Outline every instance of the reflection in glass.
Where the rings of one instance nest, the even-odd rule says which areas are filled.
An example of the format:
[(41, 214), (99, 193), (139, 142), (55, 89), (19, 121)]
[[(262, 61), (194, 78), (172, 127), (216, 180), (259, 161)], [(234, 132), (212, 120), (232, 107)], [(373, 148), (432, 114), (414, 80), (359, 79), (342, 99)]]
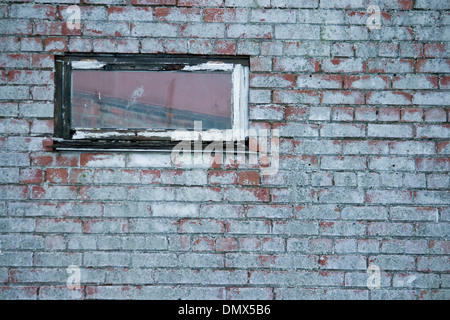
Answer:
[(231, 121), (232, 81), (231, 73), (185, 72), (129, 71), (79, 70), (73, 70), (71, 128), (134, 129), (193, 129), (195, 121), (202, 121), (203, 129), (231, 129)]

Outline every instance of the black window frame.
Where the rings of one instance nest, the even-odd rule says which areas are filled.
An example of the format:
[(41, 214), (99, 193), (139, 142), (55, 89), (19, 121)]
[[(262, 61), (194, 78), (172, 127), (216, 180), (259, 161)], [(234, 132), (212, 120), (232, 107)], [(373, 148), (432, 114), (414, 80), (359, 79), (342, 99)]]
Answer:
[[(164, 54), (131, 54), (109, 53), (68, 53), (60, 55), (55, 55), (55, 101), (54, 124), (54, 150), (75, 150), (79, 149), (92, 150), (169, 150), (178, 143), (166, 137), (150, 136), (143, 137), (138, 135), (139, 130), (129, 129), (104, 130), (106, 132), (114, 131), (114, 135), (101, 136), (102, 130), (94, 130), (100, 133), (100, 137), (89, 137), (85, 139), (73, 139), (75, 132), (71, 127), (71, 113), (72, 63), (82, 61), (95, 63), (99, 61), (103, 65), (95, 70), (172, 71), (181, 70), (187, 66), (193, 67), (209, 63), (240, 65), (246, 69), (246, 82), (245, 110), (239, 111), (246, 113), (240, 121), (240, 129), (245, 132), (244, 136), (235, 141), (247, 141), (248, 119), (248, 100), (250, 60), (249, 56), (199, 55)], [(171, 128), (164, 131), (171, 132)], [(208, 143), (207, 138), (204, 145)]]

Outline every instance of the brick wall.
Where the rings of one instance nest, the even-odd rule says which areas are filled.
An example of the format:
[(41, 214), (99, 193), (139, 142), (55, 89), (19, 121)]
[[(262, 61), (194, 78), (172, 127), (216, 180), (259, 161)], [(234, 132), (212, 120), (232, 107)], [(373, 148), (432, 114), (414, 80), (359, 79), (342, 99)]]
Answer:
[[(449, 1), (442, 0), (42, 0), (2, 0), (0, 7), (0, 299), (89, 299), (94, 298), (201, 299), (449, 299), (449, 223), (450, 119)], [(54, 102), (54, 55), (63, 52), (175, 53), (245, 55), (251, 56), (250, 121), (253, 128), (280, 128), (280, 171), (275, 175), (264, 177), (256, 166), (177, 166), (171, 162), (170, 154), (51, 152)], [(81, 29), (67, 28), (68, 6), (74, 4), (81, 8)], [(81, 289), (68, 290), (68, 266), (80, 267)], [(369, 29), (366, 22), (374, 17), (367, 10), (371, 4), (381, 8), (381, 29)], [(368, 265), (379, 267), (381, 284), (379, 289), (368, 288)]]

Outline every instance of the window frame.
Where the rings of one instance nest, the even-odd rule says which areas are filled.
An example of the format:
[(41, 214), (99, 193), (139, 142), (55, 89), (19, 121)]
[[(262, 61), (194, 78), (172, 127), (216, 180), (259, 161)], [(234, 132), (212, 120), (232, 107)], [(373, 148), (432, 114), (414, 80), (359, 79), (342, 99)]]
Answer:
[[(121, 145), (129, 146), (131, 142), (134, 147), (154, 145), (168, 147), (172, 145), (169, 141), (192, 140), (213, 141), (221, 136), (226, 141), (244, 141), (248, 138), (249, 110), (249, 56), (217, 56), (195, 55), (147, 54), (84, 54), (72, 53), (55, 56), (55, 123), (54, 136), (57, 141), (54, 148), (83, 148), (106, 149), (117, 148)], [(232, 101), (231, 108), (232, 128), (227, 130), (213, 129), (202, 131), (171, 129), (162, 130), (158, 129), (119, 129), (71, 128), (72, 70), (113, 70), (146, 71), (221, 72), (230, 72), (232, 76)]]

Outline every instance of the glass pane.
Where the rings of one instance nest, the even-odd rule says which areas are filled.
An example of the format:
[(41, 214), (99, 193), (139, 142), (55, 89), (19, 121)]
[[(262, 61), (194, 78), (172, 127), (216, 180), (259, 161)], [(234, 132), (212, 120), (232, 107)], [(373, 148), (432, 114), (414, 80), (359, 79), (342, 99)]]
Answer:
[(134, 71), (73, 70), (72, 87), (72, 128), (139, 129), (194, 129), (194, 121), (202, 121), (203, 129), (231, 129), (231, 100), (232, 82), (231, 73), (222, 73)]

